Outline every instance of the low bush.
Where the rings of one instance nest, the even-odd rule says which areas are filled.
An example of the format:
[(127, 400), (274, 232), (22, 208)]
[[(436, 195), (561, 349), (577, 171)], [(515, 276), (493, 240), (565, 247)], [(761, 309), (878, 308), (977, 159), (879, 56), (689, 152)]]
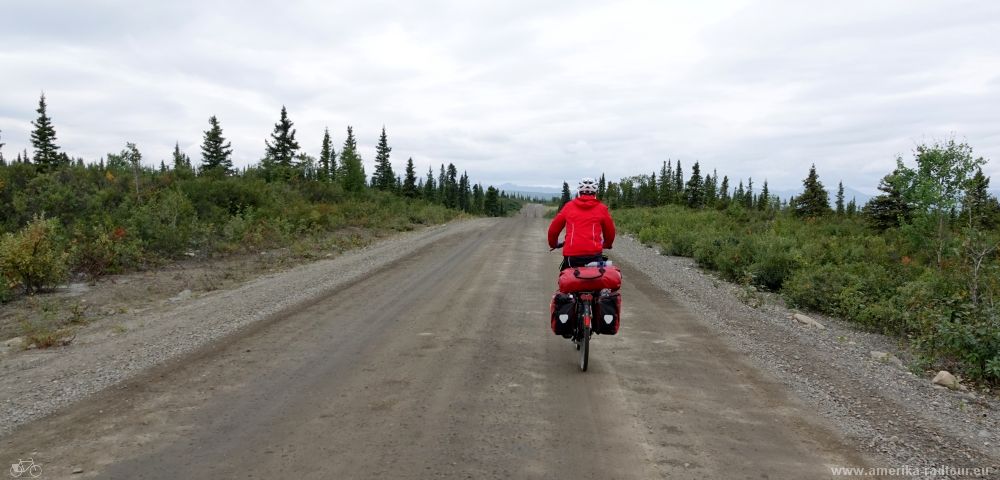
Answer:
[[(1000, 314), (993, 306), (1000, 297), (1000, 261), (995, 254), (982, 262), (978, 278), (970, 274), (971, 263), (956, 253), (939, 267), (925, 252), (911, 252), (912, 242), (900, 230), (872, 231), (859, 218), (835, 217), (821, 220), (797, 219), (788, 215), (749, 211), (737, 206), (723, 211), (690, 209), (672, 206), (615, 210), (615, 221), (622, 230), (634, 232), (641, 243), (659, 245), (664, 254), (692, 257), (702, 266), (719, 272), (726, 279), (780, 293), (789, 306), (839, 316), (869, 330), (909, 337), (918, 354), (959, 364), (970, 377), (1000, 381)], [(978, 301), (974, 301), (970, 292), (974, 284)]]
[(48, 219), (42, 216), (37, 216), (19, 232), (6, 234), (0, 241), (0, 276), (17, 283), (29, 294), (54, 286), (65, 281), (69, 276), (68, 263), (68, 255), (58, 234), (59, 226), (55, 219)]

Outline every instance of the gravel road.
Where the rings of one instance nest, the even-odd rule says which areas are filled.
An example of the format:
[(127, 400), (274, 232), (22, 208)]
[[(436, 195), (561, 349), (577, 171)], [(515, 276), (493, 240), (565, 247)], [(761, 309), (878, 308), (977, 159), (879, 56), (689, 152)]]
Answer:
[[(757, 325), (761, 311), (734, 304), (734, 294), (701, 274), (624, 238), (615, 251), (625, 273), (623, 327), (619, 335), (594, 339), (589, 372), (579, 373), (571, 343), (548, 332), (548, 301), (555, 284), (557, 256), (546, 251), (541, 207), (529, 206), (517, 218), (462, 222), (382, 243), (362, 252), (261, 279), (242, 288), (203, 297), (161, 314), (146, 332), (115, 346), (84, 343), (51, 353), (45, 362), (21, 360), (40, 353), (23, 352), (8, 360), (24, 366), (7, 368), (2, 379), (3, 461), (33, 456), (48, 478), (596, 478), (830, 478), (832, 467), (895, 466), (893, 455), (867, 446), (869, 429), (837, 420), (858, 410), (824, 400), (771, 363), (810, 345), (793, 330), (779, 339), (778, 319)], [(839, 361), (818, 354), (798, 357), (815, 362), (815, 372), (840, 369)], [(859, 391), (871, 394), (864, 408), (877, 409), (877, 385), (848, 390), (849, 403)], [(974, 461), (988, 461), (991, 451), (962, 443)], [(955, 432), (942, 428), (931, 430), (949, 442)], [(733, 333), (746, 328), (768, 331), (766, 335)], [(936, 395), (955, 395), (923, 386)], [(905, 401), (894, 404), (907, 414)]]

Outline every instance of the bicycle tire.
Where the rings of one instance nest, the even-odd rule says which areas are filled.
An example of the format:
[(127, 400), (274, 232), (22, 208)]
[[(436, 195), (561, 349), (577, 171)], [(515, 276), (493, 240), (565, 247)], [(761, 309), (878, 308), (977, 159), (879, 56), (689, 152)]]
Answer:
[(589, 327), (584, 329), (583, 336), (580, 343), (580, 368), (582, 372), (586, 372), (588, 368), (589, 358), (589, 345), (591, 333), (591, 329)]

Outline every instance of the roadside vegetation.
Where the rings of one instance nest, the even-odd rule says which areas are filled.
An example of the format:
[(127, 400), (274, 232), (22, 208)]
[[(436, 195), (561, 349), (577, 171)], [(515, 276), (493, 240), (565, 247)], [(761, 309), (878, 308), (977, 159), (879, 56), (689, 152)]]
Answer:
[[(42, 95), (31, 135), (32, 151), (5, 157), (0, 142), (0, 303), (22, 295), (44, 291), (76, 277), (94, 279), (106, 274), (147, 269), (183, 257), (210, 257), (289, 246), (325, 244), (320, 238), (354, 238), (338, 234), (352, 229), (379, 232), (411, 230), (414, 226), (443, 223), (460, 215), (504, 216), (518, 210), (522, 201), (492, 187), (474, 184), (453, 163), (420, 176), (409, 158), (404, 172), (395, 172), (390, 161), (391, 150), (384, 127), (378, 140), (374, 174), (366, 175), (351, 126), (338, 153), (328, 130), (318, 143), (320, 154), (317, 158), (303, 152), (284, 106), (259, 163), (245, 168), (234, 168), (231, 148), (215, 115), (208, 119), (197, 163), (177, 145), (170, 160), (160, 160), (158, 169), (145, 160), (138, 146), (127, 142), (122, 150), (99, 159), (72, 158), (56, 143), (56, 132)], [(350, 248), (346, 243), (333, 248)]]
[(790, 306), (837, 316), (868, 329), (904, 338), (919, 360), (918, 368), (945, 367), (962, 371), (967, 377), (994, 383), (1000, 382), (1000, 203), (988, 193), (989, 179), (980, 170), (987, 160), (974, 156), (971, 147), (952, 140), (918, 147), (911, 160), (898, 159), (896, 169), (881, 180), (879, 195), (860, 208), (852, 201), (845, 203), (842, 185), (838, 186), (832, 206), (814, 165), (803, 182), (804, 192), (786, 201), (769, 194), (766, 181), (756, 193), (751, 179), (732, 188), (730, 179), (713, 174), (702, 177), (697, 162), (686, 180), (679, 164), (664, 164), (659, 175), (640, 175), (604, 185), (599, 195), (612, 206), (618, 226), (635, 234), (642, 243), (658, 245), (664, 254), (692, 257), (702, 266), (719, 272), (724, 278), (747, 286), (780, 293)]

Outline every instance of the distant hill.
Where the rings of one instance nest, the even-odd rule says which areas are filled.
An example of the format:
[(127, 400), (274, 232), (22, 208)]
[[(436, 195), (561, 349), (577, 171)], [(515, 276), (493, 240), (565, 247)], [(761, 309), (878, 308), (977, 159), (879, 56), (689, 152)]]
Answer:
[(561, 195), (561, 188), (548, 187), (544, 186), (526, 186), (509, 183), (505, 183), (496, 187), (510, 194), (518, 194), (526, 197), (544, 200), (549, 200), (553, 197), (557, 197)]
[[(844, 191), (845, 203), (848, 203), (853, 197), (859, 207), (867, 203), (874, 196), (845, 186)], [(772, 195), (776, 195), (783, 200), (787, 200), (793, 196), (796, 196), (802, 193), (802, 189), (796, 189), (794, 190), (780, 190), (771, 192)], [(832, 189), (828, 189), (831, 206), (834, 203), (836, 194), (836, 186)], [(757, 191), (755, 193), (759, 194), (761, 192)]]

